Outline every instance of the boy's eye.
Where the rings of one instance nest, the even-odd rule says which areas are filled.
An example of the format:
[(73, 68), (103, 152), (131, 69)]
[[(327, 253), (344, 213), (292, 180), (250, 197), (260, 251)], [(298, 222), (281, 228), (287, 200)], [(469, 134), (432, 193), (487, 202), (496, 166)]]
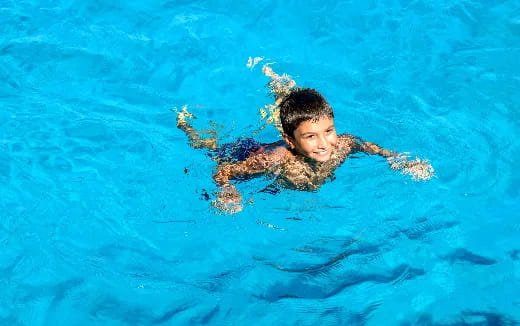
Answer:
[(314, 135), (309, 135), (304, 138), (306, 139), (312, 139), (316, 136)]

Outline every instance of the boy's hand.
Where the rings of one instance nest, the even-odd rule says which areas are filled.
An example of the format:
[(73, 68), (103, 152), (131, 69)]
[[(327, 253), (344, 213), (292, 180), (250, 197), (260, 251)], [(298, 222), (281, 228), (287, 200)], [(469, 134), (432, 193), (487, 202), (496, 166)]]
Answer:
[(387, 158), (391, 168), (396, 170), (400, 170), (403, 174), (412, 176), (413, 180), (417, 181), (422, 180), (427, 180), (431, 178), (434, 174), (434, 170), (430, 163), (426, 160), (422, 160), (418, 158), (414, 160), (408, 161), (406, 156), (401, 155)]
[(195, 118), (194, 115), (187, 110), (187, 106), (183, 106), (181, 112), (180, 110), (177, 114), (177, 127), (180, 127), (178, 128), (183, 129), (187, 124), (186, 118), (191, 118), (191, 119)]
[(416, 160), (406, 162), (406, 166), (403, 170), (403, 174), (408, 174), (412, 176), (413, 180), (417, 181), (422, 180), (427, 180), (432, 177), (434, 173), (434, 169), (428, 161), (417, 158)]
[(213, 202), (213, 206), (227, 213), (236, 213), (242, 211), (241, 199), (241, 195), (233, 185), (229, 184), (222, 187), (222, 190), (217, 193), (217, 199)]

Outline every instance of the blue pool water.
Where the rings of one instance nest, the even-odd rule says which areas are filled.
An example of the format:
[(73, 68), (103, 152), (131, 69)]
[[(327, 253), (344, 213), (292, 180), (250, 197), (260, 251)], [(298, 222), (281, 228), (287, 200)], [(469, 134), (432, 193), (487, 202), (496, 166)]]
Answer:
[[(519, 174), (515, 167), (520, 157), (520, 1), (492, 1), (264, 1), (18, 1), (0, 0), (0, 306), (0, 325), (172, 325), (195, 324), (230, 325), (513, 325), (520, 322)], [(337, 130), (357, 135), (386, 147), (430, 160), (436, 171), (436, 178), (420, 183), (389, 169), (384, 160), (363, 155), (349, 160), (337, 170), (336, 179), (315, 192), (283, 191), (277, 194), (260, 192), (270, 181), (259, 179), (237, 185), (248, 203), (240, 214), (220, 215), (210, 205), (216, 190), (211, 178), (215, 166), (204, 151), (191, 149), (175, 124), (175, 111), (186, 105), (197, 115), (196, 126), (203, 128), (214, 122), (225, 141), (250, 134), (260, 126), (258, 109), (272, 101), (260, 65), (271, 61), (276, 71), (290, 74), (301, 85), (319, 89), (335, 109)], [(261, 141), (277, 141), (278, 133), (269, 126), (256, 137)], [(247, 68), (248, 57), (265, 57), (257, 67)]]

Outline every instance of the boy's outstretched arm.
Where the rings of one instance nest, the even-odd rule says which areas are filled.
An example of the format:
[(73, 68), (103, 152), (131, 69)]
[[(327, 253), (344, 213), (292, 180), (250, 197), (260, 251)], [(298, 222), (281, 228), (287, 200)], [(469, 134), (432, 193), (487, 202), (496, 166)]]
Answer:
[(364, 141), (360, 138), (348, 135), (350, 136), (353, 143), (352, 148), (352, 153), (355, 152), (360, 151), (371, 154), (379, 155), (386, 158), (389, 164), (391, 169), (400, 170), (404, 174), (411, 175), (414, 180), (425, 180), (429, 179), (433, 176), (434, 170), (430, 163), (426, 160), (417, 159), (409, 161), (406, 155), (401, 153), (385, 149), (374, 143)]
[(205, 148), (212, 149), (217, 148), (217, 141), (216, 137), (210, 137), (206, 138), (202, 137), (198, 131), (194, 129), (188, 121), (187, 118), (195, 118), (195, 116), (187, 110), (187, 106), (184, 106), (181, 111), (177, 112), (177, 127), (186, 133), (190, 141), (190, 146), (197, 148)]
[(270, 87), (271, 92), (275, 94), (276, 98), (275, 99), (275, 105), (279, 105), (283, 97), (289, 94), (290, 90), (296, 86), (296, 83), (289, 75), (285, 74), (280, 75), (273, 71), (273, 70), (269, 64), (263, 65), (262, 71), (264, 75), (270, 78), (270, 82), (268, 84), (269, 89)]
[(359, 152), (364, 152), (370, 154), (379, 155), (386, 158), (397, 157), (399, 154), (396, 152), (385, 149), (376, 144), (369, 142), (367, 142), (358, 137), (352, 135), (345, 134), (337, 136), (341, 142), (341, 147), (348, 149), (348, 154)]
[(374, 154), (382, 156), (386, 158), (399, 156), (398, 155), (398, 153), (380, 147), (379, 145), (369, 142), (362, 141), (360, 140), (361, 143), (357, 146), (359, 146), (359, 150), (370, 154)]
[(266, 153), (256, 154), (243, 161), (229, 164), (218, 167), (216, 172), (213, 177), (217, 185), (221, 187), (221, 191), (217, 192), (217, 198), (214, 202), (214, 206), (226, 212), (234, 213), (242, 210), (241, 200), (241, 196), (236, 187), (229, 181), (240, 179), (245, 179), (264, 174), (272, 170), (273, 166), (277, 163), (278, 154), (270, 152)]

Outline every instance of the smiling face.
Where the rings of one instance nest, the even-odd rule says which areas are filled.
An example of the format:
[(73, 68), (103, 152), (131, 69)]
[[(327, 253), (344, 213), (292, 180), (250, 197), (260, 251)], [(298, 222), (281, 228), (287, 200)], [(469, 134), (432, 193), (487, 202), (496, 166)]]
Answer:
[(324, 162), (330, 159), (337, 142), (337, 135), (335, 130), (333, 118), (324, 116), (316, 120), (307, 120), (303, 122), (295, 129), (293, 137), (284, 134), (284, 138), (288, 144), (290, 148), (295, 150), (301, 155), (319, 162)]

